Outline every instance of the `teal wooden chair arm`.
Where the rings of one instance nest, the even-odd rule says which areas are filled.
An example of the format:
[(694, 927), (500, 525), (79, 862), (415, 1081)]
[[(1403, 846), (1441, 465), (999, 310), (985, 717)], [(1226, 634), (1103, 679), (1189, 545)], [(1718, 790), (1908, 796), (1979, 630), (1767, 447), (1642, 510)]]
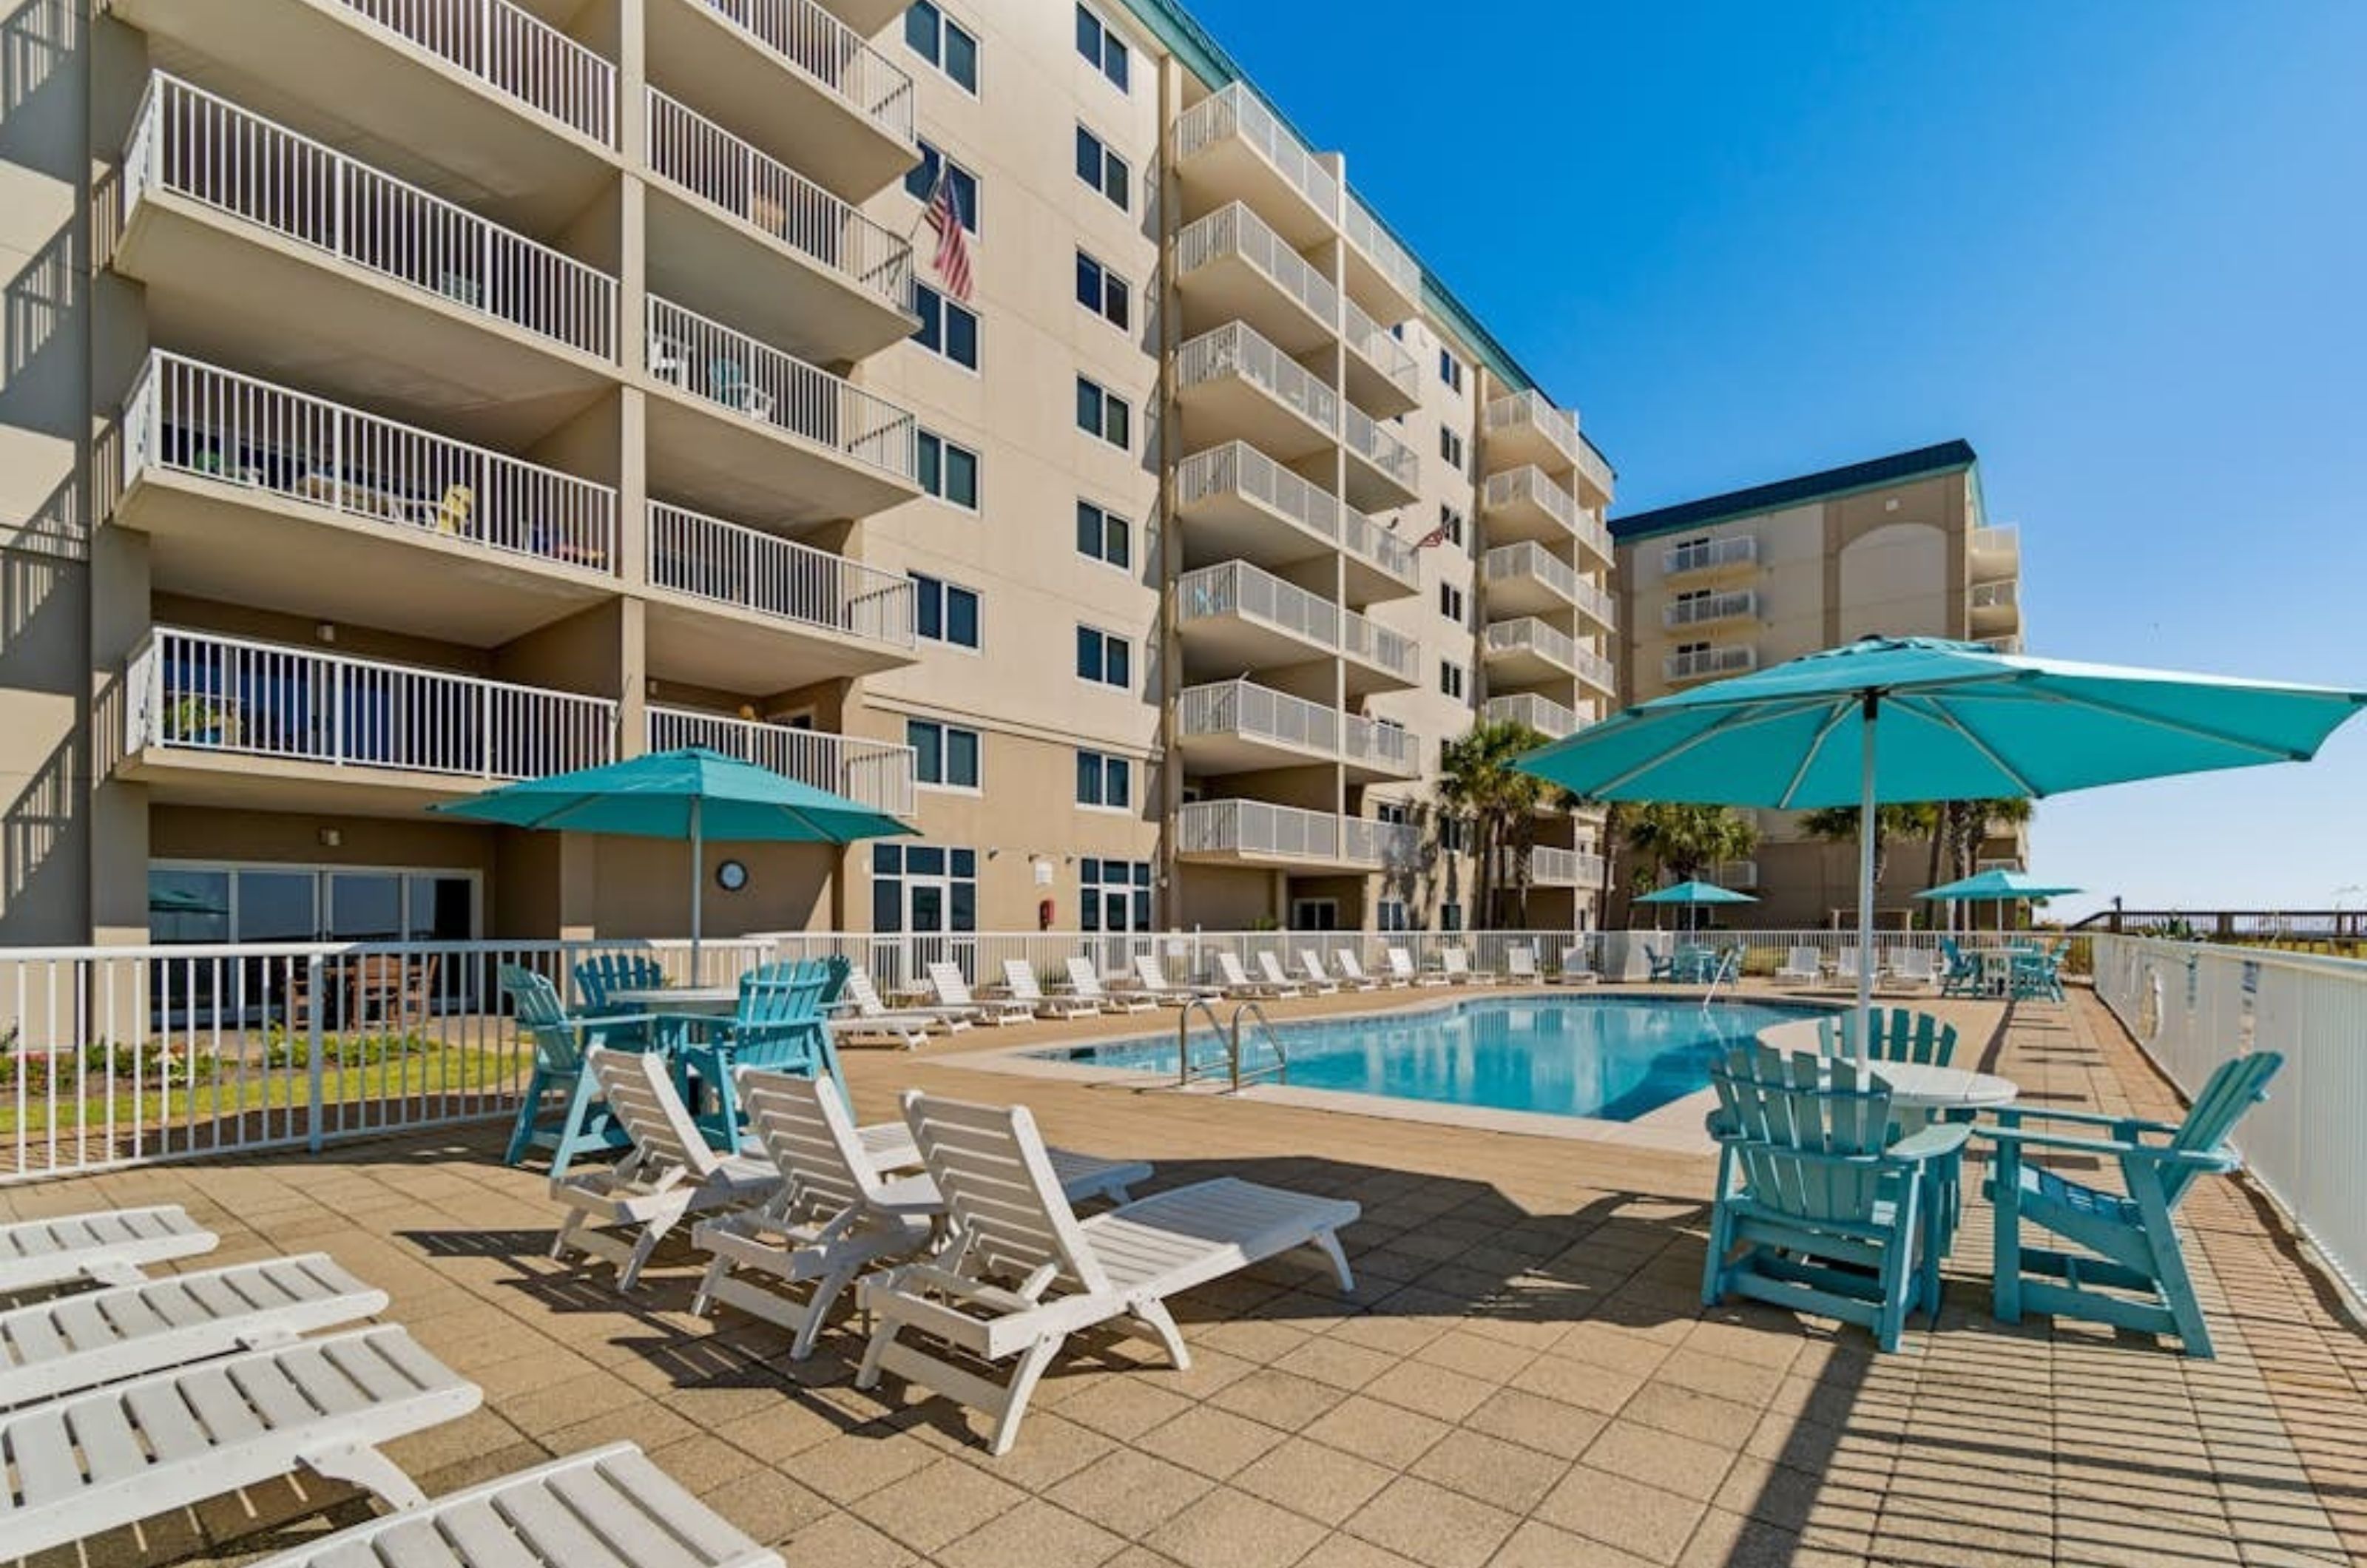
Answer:
[(2140, 1158), (2155, 1164), (2188, 1167), (2198, 1172), (2224, 1173), (2241, 1168), (2240, 1157), (2227, 1145), (2203, 1150), (2153, 1145), (2139, 1142), (2078, 1138), (2007, 1128), (1980, 1128), (1980, 1134), (2005, 1148), (2036, 1147), (2094, 1155), (2115, 1159)]
[(1963, 1148), (1974, 1130), (1968, 1124), (1958, 1122), (1934, 1122), (1890, 1144), (1885, 1151), (1886, 1160), (1901, 1164), (1920, 1164), (1954, 1156)]
[(2172, 1137), (2180, 1132), (2180, 1125), (2106, 1113), (2015, 1105), (1983, 1109), (1981, 1113), (1995, 1116), (2001, 1127), (2015, 1127), (2029, 1120), (2042, 1120), (2110, 1128), (2114, 1138), (2132, 1141), (2145, 1134)]

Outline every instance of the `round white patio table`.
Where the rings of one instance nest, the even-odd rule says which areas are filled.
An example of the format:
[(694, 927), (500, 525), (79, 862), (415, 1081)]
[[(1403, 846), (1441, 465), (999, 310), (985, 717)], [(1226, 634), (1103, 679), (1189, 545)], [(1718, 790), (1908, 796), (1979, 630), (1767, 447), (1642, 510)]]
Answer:
[(2018, 1098), (2018, 1085), (2003, 1077), (1932, 1065), (1876, 1061), (1863, 1066), (1891, 1086), (1893, 1108), (1928, 1111), (1991, 1108), (2009, 1105)]
[(736, 1009), (740, 994), (737, 987), (674, 987), (621, 988), (608, 992), (606, 999), (614, 1006), (650, 1011), (728, 1011)]

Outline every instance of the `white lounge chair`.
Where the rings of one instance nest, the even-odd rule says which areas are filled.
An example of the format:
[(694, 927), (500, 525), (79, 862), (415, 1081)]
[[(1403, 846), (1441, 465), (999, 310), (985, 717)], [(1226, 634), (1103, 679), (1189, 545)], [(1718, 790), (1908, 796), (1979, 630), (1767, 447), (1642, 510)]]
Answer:
[(1194, 985), (1179, 985), (1170, 980), (1159, 958), (1155, 954), (1140, 953), (1134, 956), (1132, 965), (1140, 991), (1164, 1005), (1184, 1006), (1196, 999), (1216, 999), (1223, 995), (1222, 987)]
[(316, 1539), (255, 1563), (248, 1568), (419, 1568), (424, 1562), (451, 1568), (785, 1568), (781, 1556), (759, 1545), (685, 1489), (631, 1443), (620, 1443), (563, 1458)]
[(1015, 1021), (1025, 1021), (1033, 1017), (1034, 1008), (1014, 998), (980, 998), (973, 995), (957, 964), (950, 960), (928, 963), (925, 970), (932, 987), (944, 1008), (967, 1010), (977, 1021), (998, 1026)]
[(1508, 949), (1506, 954), (1506, 977), (1510, 984), (1535, 986), (1543, 984), (1543, 976), (1538, 966), (1535, 949), (1525, 946), (1515, 946)]
[(1494, 985), (1500, 977), (1490, 972), (1476, 970), (1470, 966), (1467, 951), (1460, 947), (1444, 947), (1440, 950), (1440, 974), (1450, 985)]
[(1002, 964), (1005, 988), (1013, 999), (1028, 1004), (1036, 1016), (1056, 1019), (1067, 1019), (1093, 1015), (1101, 1010), (1096, 1006), (1075, 997), (1051, 995), (1043, 991), (1030, 964), (1022, 959), (1003, 959)]
[(854, 1039), (873, 1036), (899, 1038), (909, 1049), (920, 1044), (933, 1027), (952, 1034), (969, 1028), (974, 1010), (963, 1008), (926, 1007), (890, 1010), (882, 1003), (870, 976), (860, 967), (850, 970), (845, 987), (846, 1001), (855, 1010), (852, 1021), (834, 1021), (832, 1031)]
[(1260, 971), (1269, 982), (1276, 984), (1299, 984), (1306, 992), (1317, 995), (1337, 994), (1339, 986), (1321, 973), (1319, 964), (1313, 975), (1295, 980), (1283, 966), (1277, 955), (1270, 951), (1261, 951), (1255, 956)]
[(1558, 972), (1552, 977), (1553, 983), (1567, 986), (1600, 984), (1601, 975), (1593, 969), (1588, 949), (1580, 944), (1564, 947), (1561, 953)]
[(1377, 976), (1370, 976), (1363, 967), (1360, 958), (1354, 949), (1342, 948), (1335, 951), (1334, 958), (1339, 973), (1360, 990), (1378, 987), (1399, 988), (1410, 983), (1392, 974)]
[(10, 1484), (0, 1484), (0, 1551), (27, 1556), (306, 1469), (367, 1488), (400, 1510), (425, 1502), (415, 1484), (378, 1450), (379, 1445), (470, 1413), (481, 1402), (481, 1391), (426, 1353), (401, 1327), (382, 1326), (276, 1346), (139, 1378), (0, 1414), (0, 1452), (7, 1453)]
[[(693, 1244), (713, 1255), (691, 1309), (701, 1315), (718, 1300), (792, 1330), (791, 1359), (805, 1359), (841, 1292), (861, 1274), (883, 1262), (916, 1252), (928, 1243), (945, 1202), (924, 1173), (886, 1178), (877, 1169), (832, 1080), (742, 1069), (737, 1078), (755, 1138), (774, 1162), (784, 1186), (766, 1204), (701, 1223), (693, 1232)], [(1063, 1190), (1073, 1202), (1095, 1197), (1125, 1202), (1130, 1187), (1152, 1174), (1145, 1162), (1108, 1160), (1054, 1149), (1048, 1153)], [(782, 1285), (812, 1284), (802, 1302), (740, 1273), (742, 1269)]]
[(1779, 982), (1795, 982), (1815, 983), (1823, 977), (1823, 970), (1819, 953), (1816, 947), (1796, 945), (1789, 948), (1786, 958), (1774, 971), (1774, 978)]
[(1155, 998), (1138, 993), (1114, 994), (1103, 983), (1094, 964), (1090, 958), (1077, 955), (1065, 960), (1072, 994), (1080, 999), (1090, 1001), (1104, 1011), (1127, 1013), (1157, 1010), (1159, 1003)]
[(1407, 949), (1401, 946), (1390, 946), (1386, 951), (1386, 957), (1392, 976), (1399, 985), (1424, 988), (1444, 986), (1450, 983), (1443, 973), (1424, 972), (1417, 969)]
[(1891, 949), (1888, 955), (1888, 965), (1892, 977), (1902, 985), (1919, 987), (1936, 986), (1940, 978), (1933, 953), (1926, 949), (1908, 947)]
[(1300, 949), (1299, 956), (1302, 972), (1314, 983), (1319, 983), (1331, 991), (1345, 989), (1362, 992), (1378, 989), (1378, 983), (1357, 976), (1334, 976), (1325, 969), (1320, 954), (1315, 948)]
[[(876, 1322), (856, 1385), (873, 1388), (884, 1371), (993, 1416), (991, 1450), (999, 1456), (1011, 1449), (1033, 1389), (1070, 1333), (1111, 1322), (1161, 1342), (1177, 1369), (1188, 1367), (1190, 1356), (1165, 1301), (1182, 1292), (1287, 1251), (1313, 1248), (1331, 1264), (1344, 1292), (1353, 1280), (1336, 1234), (1361, 1213), (1355, 1201), (1294, 1193), (1227, 1177), (1180, 1188), (1080, 1221), (1066, 1200), (1032, 1118), (1025, 1108), (988, 1108), (909, 1091), (904, 1111), (931, 1175), (946, 1200), (950, 1219), (946, 1244), (928, 1258), (864, 1280), (860, 1295)], [(963, 1362), (1017, 1360), (1006, 1383), (997, 1383)], [(956, 1349), (958, 1362), (934, 1346), (899, 1338), (908, 1327)]]
[(142, 1280), (144, 1267), (206, 1253), (218, 1246), (218, 1236), (193, 1223), (181, 1205), (162, 1206), (92, 1212), (0, 1224), (0, 1295), (82, 1283), (119, 1284)]
[[(1834, 962), (1833, 974), (1835, 980), (1853, 985), (1859, 977), (1859, 949), (1852, 943), (1839, 950)], [(1878, 979), (1881, 973), (1878, 954), (1873, 977)]]
[(313, 1253), (156, 1279), (46, 1300), (0, 1314), (0, 1407), (16, 1406), (305, 1335), (375, 1316), (387, 1308), (389, 1297), (337, 1267), (326, 1254)]
[(1285, 977), (1280, 981), (1253, 977), (1244, 969), (1238, 954), (1229, 950), (1223, 950), (1214, 955), (1219, 977), (1224, 982), (1229, 995), (1235, 997), (1264, 999), (1298, 997), (1303, 994), (1299, 986)]

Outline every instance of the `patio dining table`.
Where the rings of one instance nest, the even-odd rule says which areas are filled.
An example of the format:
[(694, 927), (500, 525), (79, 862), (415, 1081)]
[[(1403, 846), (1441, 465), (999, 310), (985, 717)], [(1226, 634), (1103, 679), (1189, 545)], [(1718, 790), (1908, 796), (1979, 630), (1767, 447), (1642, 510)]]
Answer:
[(741, 994), (737, 986), (689, 986), (682, 987), (632, 987), (610, 990), (606, 998), (610, 1005), (623, 1009), (653, 1011), (724, 1012), (735, 1010)]

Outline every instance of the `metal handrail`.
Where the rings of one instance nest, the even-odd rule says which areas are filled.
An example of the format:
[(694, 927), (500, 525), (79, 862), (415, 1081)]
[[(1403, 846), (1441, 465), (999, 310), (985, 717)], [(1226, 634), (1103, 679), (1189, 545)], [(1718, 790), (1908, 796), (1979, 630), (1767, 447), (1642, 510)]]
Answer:
[(1251, 1075), (1251, 1079), (1270, 1075), (1278, 1081), (1286, 1083), (1288, 1066), (1286, 1051), (1260, 1004), (1254, 1000), (1243, 1000), (1237, 1005), (1232, 1017), (1230, 1035), (1230, 1092), (1239, 1093), (1245, 1080), (1241, 1068), (1242, 1023), (1245, 1015), (1252, 1015), (1274, 1049), (1275, 1060), (1272, 1067), (1260, 1069)]
[[(1210, 998), (1195, 995), (1184, 1004), (1178, 1014), (1178, 1089), (1188, 1088), (1195, 1078), (1189, 1047), (1189, 1023), (1195, 1010), (1205, 1014), (1212, 1029), (1221, 1039), (1227, 1036), (1226, 1026), (1217, 1014)], [(1238, 1088), (1238, 1056), (1235, 1053), (1229, 1064), (1233, 1078)]]

